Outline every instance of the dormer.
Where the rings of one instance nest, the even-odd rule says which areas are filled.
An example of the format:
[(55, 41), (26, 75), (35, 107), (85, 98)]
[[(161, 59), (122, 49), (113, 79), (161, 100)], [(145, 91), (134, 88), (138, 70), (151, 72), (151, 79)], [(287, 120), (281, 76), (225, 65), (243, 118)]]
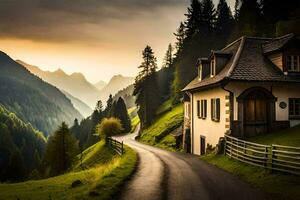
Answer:
[(198, 77), (199, 81), (200, 81), (204, 79), (209, 75), (210, 69), (210, 60), (209, 62), (208, 58), (200, 58), (197, 63), (198, 67)]
[(263, 45), (263, 51), (264, 53), (271, 62), (276, 66), (286, 75), (300, 74), (300, 43), (298, 39), (292, 34), (289, 34), (278, 38), (276, 38), (264, 44)]
[(225, 66), (232, 55), (232, 54), (227, 53), (220, 51), (212, 51), (210, 57), (210, 77), (213, 77), (217, 75)]

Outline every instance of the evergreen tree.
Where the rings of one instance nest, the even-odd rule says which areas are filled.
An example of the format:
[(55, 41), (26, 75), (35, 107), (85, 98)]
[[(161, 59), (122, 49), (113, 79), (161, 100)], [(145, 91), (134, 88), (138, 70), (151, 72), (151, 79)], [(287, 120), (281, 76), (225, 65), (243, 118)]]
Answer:
[(215, 26), (216, 14), (215, 8), (213, 3), (212, 0), (203, 0), (203, 13), (202, 15), (205, 27), (206, 32), (207, 30), (206, 34), (210, 34), (214, 27)]
[(158, 88), (157, 84), (156, 75), (155, 73), (157, 68), (156, 59), (153, 51), (151, 47), (147, 45), (142, 54), (143, 56), (143, 62), (139, 67), (141, 70), (136, 78), (134, 86), (135, 87), (133, 93), (136, 97), (136, 104), (139, 108), (138, 114), (141, 120), (142, 126), (146, 126), (150, 125), (154, 118), (156, 110), (158, 106), (160, 100), (157, 94), (157, 88)]
[(240, 10), (241, 0), (237, 0), (235, 1), (234, 12), (234, 19), (237, 21), (239, 17)]
[(109, 116), (111, 111), (111, 109), (113, 102), (113, 98), (111, 94), (110, 93), (108, 100), (107, 99), (107, 104), (105, 110), (105, 116)]
[(71, 131), (75, 138), (78, 139), (80, 138), (80, 127), (77, 117), (74, 121), (74, 123), (71, 129)]
[(76, 140), (72, 135), (67, 125), (63, 122), (56, 132), (48, 139), (48, 142), (46, 150), (45, 160), (47, 164), (50, 168), (50, 175), (57, 175), (62, 173), (69, 169), (72, 165), (75, 159), (78, 152), (78, 145)]
[(171, 44), (169, 44), (168, 47), (167, 51), (165, 55), (163, 63), (163, 67), (170, 67), (173, 63), (173, 48)]
[(202, 23), (202, 14), (201, 9), (202, 11), (201, 4), (199, 1), (200, 0), (192, 0), (191, 3), (190, 7), (188, 7), (188, 12), (184, 15), (188, 18), (187, 19), (185, 23), (186, 31), (186, 36), (189, 38), (199, 31)]
[(131, 122), (124, 100), (120, 96), (116, 104), (116, 108), (115, 110), (114, 117), (120, 119), (123, 129), (123, 130), (125, 133), (129, 133), (131, 130)]
[(8, 176), (10, 180), (16, 181), (20, 181), (24, 180), (24, 179), (26, 172), (25, 166), (24, 164), (24, 160), (20, 151), (18, 150), (20, 149), (16, 149), (11, 155), (10, 157), (8, 171)]
[(228, 33), (231, 29), (233, 24), (233, 20), (231, 12), (229, 7), (226, 2), (226, 0), (220, 0), (218, 6), (217, 5), (217, 9), (216, 13), (217, 13), (216, 27), (219, 31), (220, 30), (223, 35), (228, 35)]
[(237, 26), (239, 34), (239, 35), (258, 36), (263, 35), (261, 34), (263, 27), (263, 22), (262, 22), (260, 6), (256, 0), (242, 0), (242, 2), (239, 13), (239, 18)]
[(176, 41), (175, 45), (176, 51), (176, 55), (177, 57), (182, 50), (183, 48), (184, 41), (186, 37), (185, 27), (183, 23), (181, 21), (179, 28), (175, 31), (177, 32), (173, 34), (175, 35), (177, 41)]

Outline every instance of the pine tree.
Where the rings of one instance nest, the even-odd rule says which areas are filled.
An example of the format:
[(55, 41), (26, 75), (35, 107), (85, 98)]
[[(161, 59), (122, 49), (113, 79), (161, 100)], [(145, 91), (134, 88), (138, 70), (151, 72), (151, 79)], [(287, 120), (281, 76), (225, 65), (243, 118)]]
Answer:
[(57, 175), (62, 173), (69, 169), (73, 163), (75, 159), (78, 152), (78, 144), (76, 140), (72, 135), (67, 125), (63, 122), (56, 132), (48, 139), (47, 149), (46, 147), (45, 161), (50, 168), (50, 174), (53, 175)]
[(217, 8), (216, 15), (217, 13), (216, 27), (219, 31), (220, 30), (223, 35), (228, 35), (228, 33), (231, 29), (233, 24), (233, 18), (229, 7), (225, 0), (220, 0), (218, 5)]
[(203, 0), (203, 4), (202, 2), (203, 7), (203, 11), (202, 15), (205, 27), (206, 32), (207, 30), (206, 34), (211, 34), (211, 32), (214, 28), (215, 27), (216, 13), (214, 5), (212, 1), (213, 0)]
[(202, 23), (202, 13), (201, 2), (200, 4), (199, 0), (192, 0), (191, 3), (190, 7), (188, 7), (188, 12), (184, 15), (188, 18), (187, 19), (185, 23), (186, 31), (186, 36), (189, 38), (199, 31)]
[(173, 48), (171, 44), (169, 44), (168, 47), (167, 51), (165, 55), (163, 63), (163, 67), (170, 67), (173, 63)]
[(182, 50), (183, 48), (184, 41), (186, 37), (185, 27), (183, 23), (181, 21), (179, 28), (175, 31), (177, 32), (173, 34), (175, 35), (177, 42), (176, 40), (175, 46), (176, 50), (176, 54), (174, 55), (178, 56)]
[(136, 97), (136, 104), (139, 108), (138, 114), (141, 120), (142, 126), (146, 126), (150, 125), (154, 118), (156, 110), (158, 106), (160, 100), (157, 94), (157, 88), (158, 88), (157, 84), (156, 75), (155, 73), (157, 68), (156, 59), (153, 51), (151, 47), (147, 45), (142, 54), (143, 58), (143, 62), (139, 67), (141, 70), (136, 78), (134, 86), (134, 91), (133, 93)]
[(7, 173), (10, 180), (15, 181), (20, 181), (24, 180), (26, 172), (24, 161), (24, 160), (21, 153), (19, 149), (17, 149), (11, 154), (9, 162), (8, 173)]
[(237, 0), (235, 1), (234, 12), (234, 19), (237, 21), (239, 17), (240, 10), (241, 0)]
[(261, 12), (260, 7), (257, 1), (255, 0), (243, 0), (240, 9), (239, 14), (239, 18), (237, 26), (239, 31), (240, 35), (257, 36), (261, 35), (261, 31), (263, 24), (261, 16)]
[(123, 129), (123, 130), (125, 133), (129, 133), (131, 130), (131, 122), (124, 100), (120, 96), (116, 104), (116, 108), (114, 117), (120, 119)]
[(108, 100), (107, 99), (107, 104), (105, 110), (104, 114), (105, 112), (105, 116), (109, 116), (111, 111), (111, 109), (113, 102), (113, 98), (111, 94), (110, 93)]
[(75, 118), (74, 123), (71, 129), (71, 131), (75, 138), (79, 139), (80, 137), (80, 126), (77, 118)]

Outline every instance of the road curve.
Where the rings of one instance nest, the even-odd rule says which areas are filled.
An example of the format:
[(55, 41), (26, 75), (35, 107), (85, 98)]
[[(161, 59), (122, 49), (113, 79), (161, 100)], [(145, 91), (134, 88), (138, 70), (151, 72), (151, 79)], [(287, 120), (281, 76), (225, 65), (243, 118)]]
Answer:
[(251, 200), (270, 199), (267, 195), (254, 188), (248, 184), (241, 181), (237, 178), (226, 172), (201, 160), (196, 156), (188, 154), (171, 152), (137, 142), (134, 139), (137, 133), (116, 138), (125, 142), (124, 143), (134, 149), (139, 154), (139, 162), (136, 173), (133, 176), (124, 187), (118, 198), (124, 200), (163, 200), (167, 199), (174, 200), (203, 200), (210, 199), (217, 200), (221, 199), (240, 200)]

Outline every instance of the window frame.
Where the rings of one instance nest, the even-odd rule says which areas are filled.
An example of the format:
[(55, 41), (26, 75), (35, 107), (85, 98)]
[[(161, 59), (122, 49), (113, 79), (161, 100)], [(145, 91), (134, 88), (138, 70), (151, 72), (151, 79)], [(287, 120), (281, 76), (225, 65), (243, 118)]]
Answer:
[[(300, 98), (289, 98), (289, 108), (288, 106), (289, 110), (289, 119), (300, 119)], [(296, 116), (296, 111), (298, 109), (298, 113)], [(296, 107), (296, 103), (297, 105), (298, 108), (297, 109)], [(292, 108), (292, 112), (291, 110)]]
[[(292, 55), (287, 55), (286, 67), (288, 72), (300, 72), (300, 55), (294, 55), (290, 54)], [(295, 64), (295, 60), (297, 64), (296, 66)]]
[(219, 122), (220, 120), (221, 107), (221, 103), (220, 98), (212, 98), (211, 101), (211, 120), (215, 122)]
[(212, 58), (210, 64), (210, 76), (213, 77), (216, 75), (216, 62), (214, 58)]

